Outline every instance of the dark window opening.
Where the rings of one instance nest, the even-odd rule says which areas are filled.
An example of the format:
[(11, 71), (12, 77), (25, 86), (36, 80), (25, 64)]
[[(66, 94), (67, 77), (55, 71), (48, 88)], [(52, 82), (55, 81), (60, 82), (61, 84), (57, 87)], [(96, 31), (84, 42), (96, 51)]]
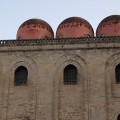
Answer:
[(21, 66), (19, 67), (15, 70), (14, 77), (14, 85), (16, 86), (20, 86), (25, 85), (23, 86), (27, 85), (28, 72), (27, 68), (23, 67), (25, 66)]
[(117, 118), (117, 120), (120, 120), (120, 113)]
[(67, 85), (72, 85), (77, 84), (77, 68), (73, 65), (69, 65), (65, 67), (64, 72), (64, 84)]
[(116, 83), (120, 83), (120, 64), (118, 64), (115, 69), (116, 82)]

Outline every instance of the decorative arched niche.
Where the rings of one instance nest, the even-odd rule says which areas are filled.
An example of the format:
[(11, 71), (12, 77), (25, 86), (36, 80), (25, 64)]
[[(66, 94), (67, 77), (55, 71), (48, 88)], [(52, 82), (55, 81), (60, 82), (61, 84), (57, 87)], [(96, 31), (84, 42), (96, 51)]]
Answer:
[(28, 73), (27, 80), (27, 85), (30, 86), (28, 85), (32, 85), (36, 84), (37, 80), (36, 82), (37, 74), (37, 67), (36, 63), (31, 57), (25, 56), (20, 56), (16, 58), (15, 58), (12, 60), (11, 60), (10, 64), (6, 65), (5, 70), (6, 75), (5, 78), (6, 82), (7, 80), (6, 84), (9, 86), (14, 86), (15, 73), (18, 68), (22, 66), (22, 67), (26, 68), (27, 72), (28, 72), (27, 75)]
[[(5, 99), (4, 100), (5, 103), (7, 103), (7, 110), (6, 115), (8, 115), (9, 113), (8, 119), (12, 118), (16, 118), (16, 114), (12, 115), (11, 112), (12, 112), (11, 109), (13, 109), (18, 113), (23, 114), (23, 118), (24, 116), (25, 109), (28, 110), (29, 110), (28, 108), (32, 109), (31, 108), (34, 103), (36, 103), (36, 92), (37, 78), (37, 66), (35, 60), (28, 56), (17, 56), (12, 59), (8, 61), (8, 64), (6, 63), (4, 71), (4, 77), (5, 75), (4, 82), (4, 87), (5, 85), (3, 92), (4, 90), (4, 95), (8, 97)], [(27, 84), (23, 85), (19, 84), (15, 85), (14, 80), (14, 76), (15, 72), (21, 72), (21, 70), (23, 70), (27, 71), (28, 75), (27, 76)], [(34, 113), (30, 115), (34, 117), (35, 113)], [(15, 102), (16, 101), (18, 102)], [(25, 106), (22, 106), (23, 105)]]
[(64, 55), (59, 58), (55, 64), (55, 68), (54, 72), (55, 76), (54, 79), (56, 80), (57, 78), (57, 81), (62, 82), (60, 83), (64, 84), (64, 70), (67, 66), (71, 65), (75, 67), (77, 70), (78, 84), (81, 83), (83, 83), (84, 79), (86, 82), (85, 76), (86, 78), (87, 66), (87, 65), (84, 59), (81, 57), (77, 55), (69, 54), (71, 55)]
[(119, 76), (120, 70), (120, 53), (115, 53), (117, 54), (114, 54), (110, 57), (108, 59), (105, 65), (106, 73), (105, 71), (105, 76), (107, 88), (108, 89), (107, 92), (109, 93), (106, 93), (111, 95), (111, 97), (120, 97), (120, 74)]
[[(54, 90), (55, 92), (53, 96), (54, 110), (54, 118), (57, 120), (59, 119), (59, 116), (61, 112), (59, 112), (61, 111), (57, 109), (60, 108), (61, 108), (60, 101), (61, 97), (60, 99), (61, 94), (64, 94), (60, 92), (62, 87), (63, 89), (61, 90), (66, 91), (65, 95), (67, 93), (66, 89), (68, 90), (70, 88), (74, 89), (76, 91), (77, 88), (80, 88), (80, 91), (76, 94), (79, 94), (81, 103), (74, 103), (77, 104), (81, 104), (83, 105), (82, 109), (87, 108), (87, 103), (84, 102), (85, 101), (87, 102), (87, 91), (89, 91), (88, 88), (87, 67), (87, 65), (84, 59), (80, 56), (73, 54), (67, 54), (62, 56), (57, 60), (55, 64), (54, 75), (53, 74), (54, 78)], [(76, 70), (73, 72), (77, 72), (77, 76), (75, 74), (75, 80), (76, 78), (77, 77), (77, 82), (75, 82), (75, 84), (70, 83), (69, 85), (69, 81), (66, 85), (64, 82), (64, 73), (66, 68), (68, 69), (72, 69)], [(88, 110), (84, 111), (86, 112), (81, 111), (82, 113), (80, 114), (84, 114), (88, 115)], [(78, 95), (76, 98), (74, 95), (74, 99), (77, 99)], [(84, 99), (81, 99), (82, 98)], [(74, 112), (74, 109), (73, 110)]]

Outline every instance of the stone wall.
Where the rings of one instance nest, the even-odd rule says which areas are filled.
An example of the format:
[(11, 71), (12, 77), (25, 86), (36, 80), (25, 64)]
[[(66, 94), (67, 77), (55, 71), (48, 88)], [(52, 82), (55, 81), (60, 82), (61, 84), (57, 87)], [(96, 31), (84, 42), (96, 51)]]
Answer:
[[(101, 40), (101, 42), (94, 41), (88, 43), (86, 37), (86, 42), (78, 44), (79, 43), (67, 43), (63, 44), (59, 43), (51, 45), (51, 42), (43, 45), (37, 44), (31, 45), (28, 41), (27, 45), (16, 44), (17, 42), (9, 46), (5, 43), (6, 44), (0, 46), (0, 83), (0, 120), (97, 120), (116, 120), (118, 115), (120, 114), (120, 84), (116, 84), (115, 79), (115, 68), (120, 62), (120, 45), (118, 39), (114, 39), (106, 42)], [(77, 85), (64, 85), (63, 78), (63, 72), (65, 67), (70, 64), (75, 65), (78, 71)], [(28, 70), (28, 82), (27, 86), (14, 86), (14, 71), (20, 66), (25, 66)]]

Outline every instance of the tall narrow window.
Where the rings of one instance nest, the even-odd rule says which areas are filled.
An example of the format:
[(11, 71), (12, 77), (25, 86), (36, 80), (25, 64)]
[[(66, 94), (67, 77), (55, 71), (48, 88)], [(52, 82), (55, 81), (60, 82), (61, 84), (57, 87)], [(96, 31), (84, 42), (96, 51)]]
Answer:
[(27, 85), (28, 71), (26, 67), (22, 66), (18, 67), (15, 71), (14, 76), (14, 85), (17, 86)]
[(120, 113), (117, 118), (117, 120), (120, 120)]
[(118, 64), (115, 69), (116, 82), (116, 83), (120, 83), (120, 64)]
[(64, 70), (64, 84), (68, 85), (72, 85), (77, 84), (77, 68), (73, 65), (69, 64), (71, 65), (66, 66)]

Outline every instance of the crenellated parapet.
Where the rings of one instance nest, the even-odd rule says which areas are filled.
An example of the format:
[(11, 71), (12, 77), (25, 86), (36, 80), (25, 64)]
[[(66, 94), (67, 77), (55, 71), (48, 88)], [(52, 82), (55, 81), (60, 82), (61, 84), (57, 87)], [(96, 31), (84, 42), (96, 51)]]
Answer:
[(89, 37), (73, 38), (64, 38), (48, 39), (40, 39), (42, 40), (38, 39), (22, 40), (0, 40), (0, 47), (7, 46), (11, 46), (9, 47), (16, 46), (31, 46), (46, 45), (59, 45), (63, 44), (61, 45), (77, 44), (81, 44), (96, 43), (120, 43), (120, 36), (113, 36), (111, 37)]

